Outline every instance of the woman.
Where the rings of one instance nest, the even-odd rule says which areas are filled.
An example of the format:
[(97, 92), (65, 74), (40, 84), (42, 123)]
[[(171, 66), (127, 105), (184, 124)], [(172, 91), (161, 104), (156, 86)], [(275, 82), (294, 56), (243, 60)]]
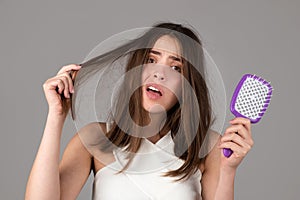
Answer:
[[(204, 158), (198, 157), (212, 123), (211, 109), (208, 91), (204, 78), (203, 51), (200, 40), (193, 31), (179, 24), (167, 23), (162, 23), (155, 26), (140, 37), (80, 65), (69, 65), (62, 68), (55, 77), (48, 79), (43, 86), (49, 106), (48, 116), (43, 137), (28, 182), (26, 193), (26, 199), (75, 199), (92, 171), (96, 174), (93, 195), (93, 199), (164, 199), (168, 198), (177, 199), (220, 199), (225, 200), (234, 198), (234, 180), (237, 167), (251, 148), (253, 144), (251, 133), (250, 121), (243, 118), (236, 118), (230, 121), (230, 125), (211, 151)], [(128, 58), (126, 66), (126, 74), (123, 85), (120, 92), (116, 102), (116, 107), (111, 114), (109, 122), (101, 123), (92, 123), (82, 128), (73, 138), (68, 145), (59, 163), (60, 139), (63, 125), (70, 106), (70, 94), (74, 93), (74, 87), (70, 72), (91, 68), (90, 73), (122, 56)], [(163, 141), (170, 142), (172, 148), (165, 160), (161, 158), (167, 154), (157, 153), (148, 160), (145, 153), (158, 148)], [(222, 148), (229, 148), (233, 150), (233, 154), (229, 158), (223, 157)], [(76, 77), (76, 83), (81, 84), (83, 79)], [(146, 173), (133, 174), (138, 169)], [(98, 131), (96, 138), (89, 136)], [(165, 165), (166, 160), (171, 165)], [(150, 165), (149, 171), (145, 169)]]

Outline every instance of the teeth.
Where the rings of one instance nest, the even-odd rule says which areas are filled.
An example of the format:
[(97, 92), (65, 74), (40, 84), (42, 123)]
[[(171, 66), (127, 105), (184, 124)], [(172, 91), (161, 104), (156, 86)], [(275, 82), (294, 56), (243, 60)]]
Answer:
[(147, 88), (157, 92), (160, 92), (158, 89), (152, 86), (151, 86)]

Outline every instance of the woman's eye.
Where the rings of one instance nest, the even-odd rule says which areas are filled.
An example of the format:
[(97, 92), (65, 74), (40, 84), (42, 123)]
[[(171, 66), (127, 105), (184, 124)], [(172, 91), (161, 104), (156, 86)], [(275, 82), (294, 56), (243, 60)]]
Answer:
[(155, 60), (153, 58), (149, 58), (148, 61), (148, 63), (155, 63)]
[(178, 71), (180, 74), (181, 72), (181, 67), (177, 66), (171, 66), (172, 69)]

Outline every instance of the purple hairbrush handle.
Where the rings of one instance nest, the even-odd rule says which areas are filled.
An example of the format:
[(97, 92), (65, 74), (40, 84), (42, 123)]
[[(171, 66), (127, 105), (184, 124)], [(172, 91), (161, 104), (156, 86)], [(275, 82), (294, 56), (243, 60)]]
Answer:
[(223, 155), (228, 158), (232, 155), (233, 151), (232, 150), (228, 148), (224, 148), (223, 151)]

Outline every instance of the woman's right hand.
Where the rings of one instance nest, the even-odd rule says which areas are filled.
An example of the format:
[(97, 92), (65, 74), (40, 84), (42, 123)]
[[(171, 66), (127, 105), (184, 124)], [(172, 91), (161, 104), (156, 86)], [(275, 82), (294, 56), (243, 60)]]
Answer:
[(57, 74), (57, 75), (47, 80), (43, 85), (44, 92), (49, 106), (49, 112), (51, 112), (58, 115), (65, 116), (66, 116), (70, 107), (70, 94), (75, 92), (74, 91), (73, 80), (72, 81), (71, 72), (74, 71), (78, 71), (81, 67), (81, 66), (74, 64), (70, 64), (72, 65), (67, 65), (61, 68)]

